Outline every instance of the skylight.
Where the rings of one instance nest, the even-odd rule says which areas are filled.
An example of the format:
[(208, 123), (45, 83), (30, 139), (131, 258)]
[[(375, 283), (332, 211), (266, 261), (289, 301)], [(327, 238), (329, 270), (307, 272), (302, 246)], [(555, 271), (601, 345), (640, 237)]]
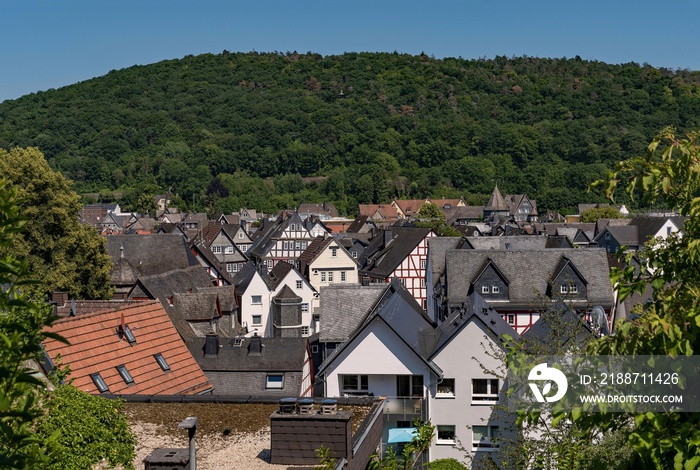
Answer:
[(125, 324), (123, 333), (129, 343), (132, 344), (136, 342), (135, 336), (127, 324), (126, 326)]
[(158, 353), (153, 356), (163, 371), (169, 371), (170, 369), (169, 365), (168, 364), (162, 355), (162, 354)]
[(93, 373), (95, 374), (90, 374), (90, 377), (93, 381), (99, 392), (102, 393), (109, 391), (109, 389), (106, 383), (99, 373)]
[(130, 384), (134, 382), (133, 378), (128, 371), (125, 365), (120, 365), (116, 367), (116, 368), (126, 384)]

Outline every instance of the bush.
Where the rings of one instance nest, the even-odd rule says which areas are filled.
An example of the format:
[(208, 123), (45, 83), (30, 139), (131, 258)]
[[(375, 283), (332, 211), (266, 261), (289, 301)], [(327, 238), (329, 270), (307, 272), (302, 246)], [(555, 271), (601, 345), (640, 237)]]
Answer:
[(133, 469), (135, 438), (128, 425), (127, 418), (123, 411), (123, 402), (90, 395), (70, 385), (61, 385), (54, 392), (45, 407), (50, 411), (39, 423), (37, 431), (39, 435), (47, 438), (52, 435), (57, 436), (58, 442), (57, 453), (48, 468), (52, 470), (89, 470), (92, 465), (106, 459), (112, 467), (119, 465), (126, 469)]
[(439, 459), (431, 462), (427, 465), (428, 470), (463, 470), (467, 468), (467, 467), (455, 459), (451, 458), (446, 459)]

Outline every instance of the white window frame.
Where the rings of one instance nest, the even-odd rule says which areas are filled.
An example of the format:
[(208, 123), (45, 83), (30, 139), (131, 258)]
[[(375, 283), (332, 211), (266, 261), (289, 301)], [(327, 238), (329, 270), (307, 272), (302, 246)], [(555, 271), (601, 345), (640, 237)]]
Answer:
[(262, 295), (252, 295), (251, 298), (251, 304), (256, 305), (262, 305)]
[(421, 269), (426, 269), (426, 265), (427, 261), (424, 259), (423, 259), (420, 261)]
[(442, 382), (437, 384), (436, 394), (436, 398), (455, 398), (455, 378), (443, 378)]
[(301, 312), (308, 312), (309, 310), (309, 304), (307, 303), (302, 303), (301, 306)]
[(497, 285), (493, 285), (491, 288), (491, 293), (496, 294), (500, 293), (500, 287)]
[(228, 263), (227, 262), (226, 267), (227, 272), (234, 272), (234, 267), (237, 265), (234, 263)]
[(246, 252), (248, 248), (248, 245), (243, 245), (240, 247), (242, 252)]
[(572, 294), (578, 294), (578, 288), (576, 284), (570, 284), (569, 287), (569, 293)]
[(266, 384), (265, 389), (284, 389), (284, 373), (268, 373), (266, 377)]
[(485, 285), (482, 285), (481, 293), (484, 294), (488, 294), (489, 292), (489, 286)]
[(569, 292), (568, 288), (568, 284), (565, 283), (560, 285), (560, 294), (568, 294)]
[(232, 245), (227, 245), (226, 247), (225, 245), (224, 253), (227, 254), (232, 254), (234, 253), (234, 249)]
[[(262, 315), (252, 315), (251, 320), (252, 325), (259, 326), (263, 325), (262, 324)], [(257, 323), (256, 321), (257, 319)]]
[[(498, 448), (498, 443), (494, 443), (492, 439), (497, 439), (499, 435), (499, 426), (491, 426), (477, 425), (472, 427), (472, 452), (485, 451), (492, 451)], [(476, 440), (475, 436), (477, 432), (481, 435), (485, 436), (485, 439)]]
[(215, 254), (222, 254), (222, 246), (212, 246), (212, 252)]
[(509, 325), (515, 325), (516, 323), (516, 315), (514, 314), (508, 313), (510, 314), (506, 314), (506, 320)]
[(333, 282), (333, 271), (329, 271), (328, 274), (328, 282)]
[(309, 327), (307, 326), (302, 326), (301, 329), (301, 335), (304, 337), (309, 336)]
[(346, 282), (347, 278), (346, 273), (345, 271), (341, 271), (340, 276), (340, 281), (342, 282)]
[(241, 231), (238, 232), (238, 237), (239, 239), (243, 239), (244, 237), (244, 233)]
[(352, 258), (357, 259), (358, 255), (359, 254), (355, 251), (353, 251), (351, 252)]
[(321, 282), (326, 282), (326, 273), (325, 271), (321, 271)]
[[(436, 445), (456, 445), (456, 425), (436, 425)], [(446, 437), (444, 433), (451, 434), (453, 437)]]
[(336, 247), (332, 247), (330, 248), (331, 252), (331, 257), (336, 258), (338, 255), (338, 248)]
[[(496, 378), (472, 378), (471, 401), (472, 405), (487, 405), (499, 403), (499, 395), (500, 381)], [(487, 388), (487, 393), (475, 393), (474, 390), (478, 380), (478, 382), (485, 381)]]

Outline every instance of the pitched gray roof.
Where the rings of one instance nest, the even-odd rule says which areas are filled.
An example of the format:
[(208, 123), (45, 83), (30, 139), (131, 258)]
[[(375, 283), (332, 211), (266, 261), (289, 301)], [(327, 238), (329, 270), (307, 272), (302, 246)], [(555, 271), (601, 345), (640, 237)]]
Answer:
[(307, 342), (306, 338), (259, 338), (262, 344), (262, 355), (248, 355), (251, 338), (243, 338), (241, 346), (234, 346), (235, 339), (219, 338), (219, 353), (217, 357), (204, 357), (205, 337), (191, 337), (186, 343), (188, 348), (203, 371), (275, 371), (279, 372), (292, 371), (301, 371), (303, 367)]
[(608, 225), (596, 236), (596, 240), (598, 240), (602, 237), (604, 232), (609, 232), (614, 239), (621, 245), (632, 247), (640, 246), (638, 228), (636, 225), (619, 226), (614, 226)]
[(629, 225), (633, 225), (638, 227), (638, 244), (643, 244), (647, 242), (649, 238), (654, 237), (668, 220), (671, 219), (675, 223), (672, 217), (637, 217), (630, 220)]
[(603, 249), (557, 249), (552, 248), (534, 251), (452, 250), (447, 253), (447, 284), (449, 303), (451, 305), (466, 301), (476, 278), (489, 259), (508, 280), (509, 304), (535, 307), (538, 295), (546, 295), (550, 283), (563, 257), (568, 258), (587, 281), (587, 300), (589, 304), (611, 306), (613, 302), (612, 290), (606, 253)]
[[(122, 255), (137, 272), (139, 276), (148, 276), (197, 265), (198, 263), (188, 248), (182, 236), (178, 234), (154, 234), (152, 235), (116, 235), (106, 237), (106, 246), (113, 263), (116, 267)], [(115, 279), (119, 276), (115, 273)]]
[(498, 338), (504, 341), (504, 335), (509, 335), (511, 339), (517, 340), (519, 335), (494, 309), (489, 306), (480, 294), (472, 293), (465, 303), (459, 305), (454, 308), (445, 321), (440, 324), (436, 329), (429, 328), (422, 332), (423, 339), (427, 354), (431, 359), (448, 343), (458, 334), (469, 321), (476, 321), (481, 323), (485, 329), (489, 330)]
[(510, 210), (505, 200), (500, 191), (496, 185), (484, 209), (490, 211), (501, 211)]
[(214, 293), (218, 295), (222, 312), (228, 312), (236, 310), (237, 307), (235, 295), (236, 291), (235, 286), (231, 285), (229, 286), (218, 286), (198, 287), (194, 290), (197, 292), (201, 292)]
[[(431, 232), (431, 228), (391, 227), (392, 240), (378, 251), (368, 254), (367, 263), (361, 272), (372, 277), (378, 277), (385, 278), (391, 275), (394, 271), (416, 247)], [(378, 237), (381, 239), (387, 231), (380, 231), (373, 241)], [(373, 246), (372, 241), (363, 254), (364, 255)]]
[(173, 296), (173, 308), (180, 313), (185, 320), (190, 321), (209, 321), (220, 316), (218, 312), (216, 303), (217, 297), (217, 293), (205, 292), (201, 292), (191, 293), (188, 292), (184, 293), (175, 293)]
[(172, 297), (175, 293), (181, 293), (192, 292), (198, 287), (208, 287), (212, 286), (212, 279), (201, 266), (197, 265), (183, 269), (179, 269), (160, 274), (149, 276), (143, 276), (138, 279), (139, 285), (149, 293), (154, 298), (159, 299), (167, 309), (168, 307), (168, 298)]
[(356, 331), (388, 288), (388, 285), (380, 285), (362, 286), (358, 284), (350, 285), (336, 285), (320, 287), (320, 305), (315, 311), (319, 316), (321, 327), (319, 338), (319, 342), (341, 343), (347, 341), (352, 334)]
[(445, 255), (448, 250), (457, 249), (461, 247), (464, 240), (462, 237), (433, 237), (428, 239), (428, 257), (429, 255), (433, 284), (438, 284), (441, 276), (445, 274), (446, 259)]
[(468, 244), (465, 244), (464, 248), (471, 248), (481, 250), (489, 249), (496, 250), (538, 250), (546, 248), (547, 242), (547, 237), (534, 235), (522, 236), (513, 235), (509, 236), (489, 237), (466, 237)]

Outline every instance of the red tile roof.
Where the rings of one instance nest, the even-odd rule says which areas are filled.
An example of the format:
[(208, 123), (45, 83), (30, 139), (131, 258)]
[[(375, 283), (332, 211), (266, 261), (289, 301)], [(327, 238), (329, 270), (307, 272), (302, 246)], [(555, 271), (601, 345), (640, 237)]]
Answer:
[[(70, 346), (49, 338), (43, 343), (53, 361), (59, 353), (62, 365), (70, 365), (71, 372), (69, 376), (75, 387), (92, 394), (99, 393), (89, 374), (99, 373), (109, 388), (109, 393), (115, 394), (174, 395), (194, 395), (210, 390), (212, 386), (178, 334), (169, 317), (159, 301), (147, 301), (135, 306), (127, 306), (119, 310), (86, 314), (59, 320), (48, 331), (59, 334), (69, 341)], [(126, 338), (121, 339), (117, 332), (122, 317), (135, 336), (136, 342), (130, 345)], [(127, 386), (115, 367), (124, 364), (135, 382)], [(162, 354), (171, 370), (164, 372), (152, 356), (158, 353)]]

